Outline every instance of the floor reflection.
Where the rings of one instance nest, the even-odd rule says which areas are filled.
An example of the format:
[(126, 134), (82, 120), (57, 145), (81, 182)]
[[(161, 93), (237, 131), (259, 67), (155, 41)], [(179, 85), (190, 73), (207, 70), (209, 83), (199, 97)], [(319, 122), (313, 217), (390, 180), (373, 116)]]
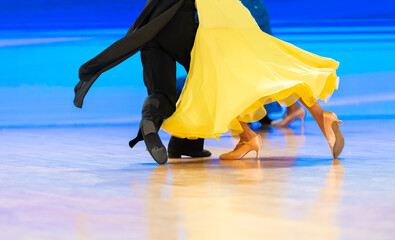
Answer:
[[(147, 239), (154, 239), (184, 239), (248, 239), (338, 239), (337, 214), (337, 207), (344, 178), (344, 168), (339, 160), (334, 159), (326, 177), (326, 183), (314, 192), (316, 196), (315, 200), (303, 202), (297, 201), (304, 196), (293, 196), (292, 200), (285, 195), (290, 186), (289, 175), (293, 170), (292, 165), (296, 158), (285, 157), (281, 160), (255, 159), (226, 161), (210, 161), (204, 160), (191, 162), (190, 164), (170, 164), (166, 166), (157, 166), (150, 176), (145, 195), (145, 212), (147, 220)], [(302, 218), (296, 219), (289, 217), (293, 211), (299, 211), (301, 206), (305, 211)], [(293, 141), (293, 137), (286, 137), (289, 142)]]
[[(1, 131), (1, 137), (5, 139), (0, 147), (2, 152), (0, 176), (0, 239), (27, 239), (31, 240), (60, 239), (189, 239), (345, 239), (393, 239), (395, 218), (393, 212), (395, 200), (393, 174), (395, 170), (393, 152), (394, 140), (393, 136), (394, 120), (380, 120), (349, 120), (342, 126), (348, 143), (340, 161), (330, 159), (330, 150), (315, 122), (306, 122), (306, 137), (298, 129), (270, 129), (258, 132), (264, 136), (264, 152), (260, 159), (251, 158), (229, 161), (220, 161), (217, 156), (231, 149), (234, 139), (226, 136), (219, 141), (213, 140), (207, 144), (213, 152), (213, 158), (201, 159), (170, 159), (168, 166), (158, 166), (146, 151), (143, 143), (131, 151), (128, 146), (119, 143), (129, 141), (130, 133), (138, 130), (127, 127), (8, 129)], [(361, 142), (361, 129), (365, 129), (363, 138)]]

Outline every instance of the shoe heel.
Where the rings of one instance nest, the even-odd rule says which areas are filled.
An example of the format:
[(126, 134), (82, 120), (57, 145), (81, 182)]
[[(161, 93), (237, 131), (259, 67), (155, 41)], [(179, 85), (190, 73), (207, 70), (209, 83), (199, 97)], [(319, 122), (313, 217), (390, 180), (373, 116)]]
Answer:
[(324, 113), (327, 117), (328, 118), (329, 118), (331, 122), (335, 122), (339, 124), (340, 125), (344, 124), (343, 123), (343, 121), (339, 120), (336, 114), (332, 112), (328, 112), (330, 111)]
[(256, 158), (260, 158), (260, 151), (256, 151), (256, 154), (257, 152)]
[(258, 137), (258, 142), (255, 149), (253, 150), (255, 150), (257, 154), (256, 158), (260, 158), (260, 152), (263, 145), (263, 141), (260, 135), (256, 136)]

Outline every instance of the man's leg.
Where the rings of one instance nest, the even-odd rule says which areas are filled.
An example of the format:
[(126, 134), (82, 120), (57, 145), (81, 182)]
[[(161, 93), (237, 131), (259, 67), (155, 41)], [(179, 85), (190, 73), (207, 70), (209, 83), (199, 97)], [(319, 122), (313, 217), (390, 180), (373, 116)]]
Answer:
[[(207, 157), (211, 156), (211, 152), (204, 149), (204, 139), (200, 138), (196, 140), (182, 139), (172, 136), (168, 144), (168, 158), (181, 158), (182, 155), (192, 157)], [(177, 78), (177, 96), (179, 97), (181, 93), (183, 87), (185, 83), (185, 77), (180, 77), (182, 78)], [(188, 72), (189, 62), (185, 61), (187, 65), (186, 69)]]
[(177, 97), (176, 90), (176, 64), (174, 60), (153, 41), (145, 46), (141, 51), (141, 57), (144, 70), (144, 82), (147, 88), (149, 96), (145, 100), (142, 110), (142, 119), (140, 125), (140, 130), (145, 143), (149, 152), (156, 162), (163, 164), (167, 162), (167, 154), (166, 149), (159, 137), (158, 132), (163, 120), (171, 116), (175, 109), (175, 105)]

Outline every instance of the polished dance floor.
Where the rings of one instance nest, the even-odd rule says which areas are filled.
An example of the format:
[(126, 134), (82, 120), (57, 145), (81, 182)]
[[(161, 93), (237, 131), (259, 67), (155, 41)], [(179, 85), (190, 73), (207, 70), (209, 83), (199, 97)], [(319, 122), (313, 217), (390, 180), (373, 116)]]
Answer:
[[(313, 121), (307, 121), (303, 129), (298, 122), (285, 129), (269, 128), (258, 130), (264, 140), (261, 159), (249, 158), (241, 160), (218, 160), (219, 154), (231, 150), (237, 140), (228, 135), (218, 140), (207, 140), (206, 145), (213, 153), (212, 158), (194, 159), (170, 159), (167, 165), (158, 166), (150, 157), (143, 144), (139, 143), (133, 151), (127, 145), (137, 126), (40, 128), (5, 128), (0, 131), (1, 142), (0, 149), (0, 239), (27, 239), (31, 240), (60, 239), (267, 239), (350, 239), (395, 239), (395, 119), (371, 120), (346, 120), (342, 128), (346, 141), (344, 152), (339, 159), (332, 159), (326, 141)], [(170, 136), (162, 132), (163, 137), (167, 142)]]
[[(136, 133), (142, 104), (146, 95), (139, 56), (135, 56), (102, 76), (89, 93), (82, 110), (73, 106), (73, 88), (78, 80), (78, 67), (110, 44), (124, 35), (127, 29), (0, 31), (0, 54), (2, 58), (0, 76), (0, 240), (61, 240), (66, 239), (89, 240), (158, 239), (162, 240), (187, 239), (203, 240), (208, 239), (293, 239), (334, 240), (395, 239), (395, 73), (393, 61), (395, 53), (395, 26), (373, 22), (363, 25), (349, 25), (348, 21), (342, 26), (337, 22), (327, 26), (273, 28), (275, 36), (320, 55), (333, 58), (341, 62), (339, 71), (340, 87), (323, 108), (336, 112), (344, 122), (342, 129), (347, 144), (340, 158), (333, 161), (327, 142), (309, 115), (303, 129), (298, 122), (285, 129), (269, 128), (258, 130), (265, 140), (260, 159), (248, 158), (241, 160), (225, 161), (217, 159), (220, 154), (231, 150), (237, 140), (229, 136), (206, 141), (206, 147), (213, 152), (212, 158), (196, 159), (170, 159), (167, 165), (159, 166), (152, 160), (141, 142), (132, 151), (127, 143)], [(162, 138), (167, 142), (170, 137), (162, 131)], [(179, 65), (179, 76), (185, 75)]]

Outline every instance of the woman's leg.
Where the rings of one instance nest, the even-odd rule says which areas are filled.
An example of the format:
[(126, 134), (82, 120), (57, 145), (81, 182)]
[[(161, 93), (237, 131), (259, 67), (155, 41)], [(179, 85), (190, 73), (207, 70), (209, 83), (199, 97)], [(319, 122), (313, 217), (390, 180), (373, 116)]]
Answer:
[(321, 106), (320, 106), (318, 102), (311, 107), (309, 107), (304, 103), (302, 99), (299, 100), (312, 115), (319, 126), (324, 135), (326, 136), (325, 132), (324, 123), (324, 111)]
[(311, 107), (309, 107), (301, 100), (299, 101), (307, 108), (314, 118), (326, 138), (331, 149), (332, 154), (335, 159), (338, 158), (344, 147), (345, 142), (342, 134), (339, 127), (342, 123), (333, 112), (325, 112), (319, 104), (318, 102)]
[(244, 122), (240, 122), (241, 125), (243, 129), (243, 131), (240, 135), (239, 133), (240, 140), (239, 143), (247, 142), (254, 138), (257, 134)]

